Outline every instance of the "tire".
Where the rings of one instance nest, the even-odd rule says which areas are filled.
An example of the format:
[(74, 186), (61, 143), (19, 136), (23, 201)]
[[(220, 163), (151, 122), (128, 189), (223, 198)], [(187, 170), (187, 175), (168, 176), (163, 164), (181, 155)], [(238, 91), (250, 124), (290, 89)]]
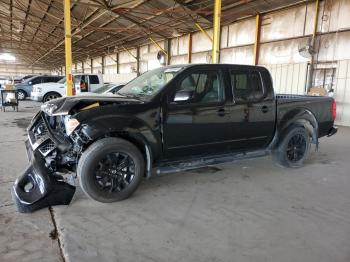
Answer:
[(26, 99), (27, 95), (27, 93), (23, 90), (18, 90), (18, 100), (20, 100), (21, 101)]
[(304, 162), (307, 158), (309, 154), (310, 148), (310, 136), (307, 131), (304, 127), (296, 126), (292, 126), (287, 129), (278, 145), (277, 149), (272, 152), (273, 160), (278, 164), (285, 167), (296, 168), (303, 166)]
[(59, 93), (55, 92), (50, 92), (46, 94), (45, 94), (43, 98), (43, 101), (44, 103), (54, 99), (60, 98), (62, 96)]
[[(77, 169), (77, 173), (81, 187), (85, 194), (97, 201), (106, 203), (124, 200), (132, 195), (139, 185), (144, 175), (145, 169), (144, 159), (141, 153), (135, 145), (125, 140), (118, 138), (104, 138), (93, 143), (82, 155), (79, 161)], [(123, 170), (119, 168), (124, 167)]]

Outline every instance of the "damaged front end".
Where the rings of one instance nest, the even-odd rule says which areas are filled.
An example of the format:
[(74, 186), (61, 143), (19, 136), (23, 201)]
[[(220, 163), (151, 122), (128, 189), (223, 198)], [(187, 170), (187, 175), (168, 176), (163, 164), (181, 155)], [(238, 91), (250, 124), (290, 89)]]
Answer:
[(69, 205), (75, 192), (75, 186), (68, 183), (60, 173), (61, 169), (74, 171), (77, 159), (81, 148), (79, 148), (79, 141), (74, 142), (71, 138), (65, 135), (64, 128), (64, 116), (50, 116), (41, 111), (33, 119), (28, 129), (28, 140), (25, 142), (29, 161), (29, 166), (19, 178), (15, 182), (12, 189), (12, 196), (19, 212), (26, 213), (34, 211), (45, 207), (57, 205)]

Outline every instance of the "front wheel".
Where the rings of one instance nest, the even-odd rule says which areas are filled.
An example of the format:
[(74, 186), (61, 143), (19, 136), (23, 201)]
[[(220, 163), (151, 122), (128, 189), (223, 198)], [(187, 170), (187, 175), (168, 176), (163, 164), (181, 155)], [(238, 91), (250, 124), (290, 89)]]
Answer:
[(144, 174), (144, 159), (138, 148), (131, 143), (125, 140), (117, 138), (105, 138), (94, 142), (82, 155), (78, 164), (77, 173), (82, 190), (91, 198), (97, 201), (108, 203), (123, 200), (129, 197), (136, 190), (140, 183)]
[(277, 149), (272, 152), (272, 155), (275, 161), (280, 165), (287, 167), (291, 167), (293, 168), (302, 166), (307, 158), (309, 154), (310, 146), (310, 137), (307, 131), (304, 127), (296, 126), (292, 126), (286, 131), (284, 136), (282, 137)]
[(25, 99), (27, 96), (26, 92), (22, 90), (18, 90), (18, 100), (25, 100)]
[(44, 96), (43, 101), (46, 102), (50, 101), (54, 99), (56, 99), (60, 97), (61, 97), (61, 95), (55, 92), (50, 92)]

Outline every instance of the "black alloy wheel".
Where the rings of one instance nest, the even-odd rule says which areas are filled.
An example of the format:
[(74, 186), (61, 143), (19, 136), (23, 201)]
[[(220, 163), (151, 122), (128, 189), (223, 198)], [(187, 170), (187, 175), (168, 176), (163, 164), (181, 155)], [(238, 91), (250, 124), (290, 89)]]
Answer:
[(140, 184), (145, 173), (145, 163), (143, 155), (137, 147), (129, 141), (119, 138), (110, 137), (101, 139), (96, 141), (85, 150), (79, 160), (77, 168), (77, 173), (81, 187), (85, 194), (91, 198), (97, 201), (106, 203), (124, 200), (132, 195)]
[(119, 152), (108, 153), (104, 158), (102, 158), (99, 162), (95, 171), (95, 175), (96, 183), (100, 188), (101, 190), (109, 192), (120, 192), (123, 190), (131, 183), (135, 176), (135, 164), (131, 157), (128, 154)]
[(304, 136), (298, 133), (293, 136), (290, 139), (288, 143), (287, 152), (287, 156), (290, 161), (295, 163), (301, 160), (304, 156), (306, 152), (307, 145), (307, 141), (306, 141)]
[(304, 127), (292, 125), (280, 136), (277, 147), (272, 151), (272, 156), (276, 163), (281, 166), (295, 168), (300, 167), (303, 165), (309, 154), (310, 148), (310, 135)]

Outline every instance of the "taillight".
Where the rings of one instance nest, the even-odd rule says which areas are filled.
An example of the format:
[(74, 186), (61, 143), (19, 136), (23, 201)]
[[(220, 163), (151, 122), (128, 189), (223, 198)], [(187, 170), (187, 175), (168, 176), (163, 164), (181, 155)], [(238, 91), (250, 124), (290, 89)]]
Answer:
[(331, 112), (332, 116), (332, 120), (335, 121), (336, 117), (336, 104), (335, 100), (332, 101)]

